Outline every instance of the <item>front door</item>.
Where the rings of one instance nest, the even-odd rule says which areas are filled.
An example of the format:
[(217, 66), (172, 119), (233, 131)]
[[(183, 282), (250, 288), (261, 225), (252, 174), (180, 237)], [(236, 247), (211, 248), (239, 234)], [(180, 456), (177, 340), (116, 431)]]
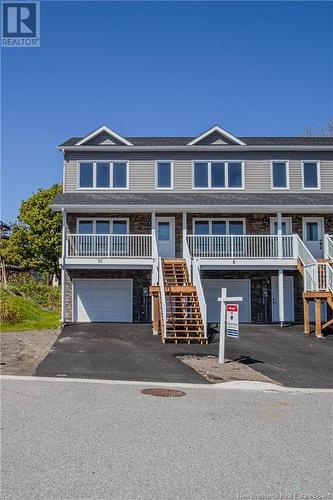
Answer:
[[(293, 276), (284, 276), (283, 280), (284, 290), (284, 321), (289, 322), (294, 322), (294, 303), (293, 280)], [(279, 305), (278, 282), (278, 276), (271, 276), (271, 283), (272, 315), (272, 322), (279, 322)]]
[(159, 256), (163, 258), (175, 258), (175, 217), (156, 217), (156, 233), (157, 241)]
[(324, 255), (324, 247), (323, 243), (324, 233), (324, 221), (322, 217), (304, 217), (303, 220), (303, 240), (305, 244), (315, 259), (316, 258), (322, 258)]

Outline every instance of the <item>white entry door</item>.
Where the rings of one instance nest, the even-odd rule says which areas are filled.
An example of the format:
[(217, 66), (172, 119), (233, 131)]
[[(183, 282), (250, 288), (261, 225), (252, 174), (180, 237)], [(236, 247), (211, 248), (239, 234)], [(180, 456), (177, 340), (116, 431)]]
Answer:
[(132, 279), (77, 279), (73, 281), (74, 311), (74, 321), (81, 322), (132, 322)]
[(175, 258), (175, 217), (156, 217), (156, 234), (159, 256), (163, 258)]
[[(284, 288), (284, 321), (289, 322), (294, 322), (294, 295), (293, 276), (284, 276), (283, 280)], [(271, 276), (271, 284), (272, 316), (272, 322), (279, 322), (279, 305), (278, 282), (278, 276)]]
[(324, 255), (324, 247), (323, 243), (324, 233), (324, 219), (321, 217), (303, 217), (303, 240), (305, 244), (308, 248), (312, 255), (316, 258), (322, 258)]
[(239, 296), (243, 297), (243, 301), (240, 303), (239, 318), (240, 322), (247, 323), (251, 322), (251, 303), (250, 280), (246, 279), (231, 279), (227, 280), (219, 279), (207, 279), (202, 281), (205, 298), (207, 306), (207, 321), (213, 323), (220, 323), (220, 303), (218, 299), (221, 295), (221, 288), (227, 288), (227, 296)]

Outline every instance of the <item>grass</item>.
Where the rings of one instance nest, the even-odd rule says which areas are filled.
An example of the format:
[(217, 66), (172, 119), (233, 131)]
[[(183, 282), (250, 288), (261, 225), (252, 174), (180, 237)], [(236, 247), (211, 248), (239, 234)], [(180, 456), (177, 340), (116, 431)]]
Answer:
[(54, 329), (60, 327), (60, 313), (58, 312), (44, 310), (26, 298), (14, 295), (5, 290), (1, 290), (1, 299), (5, 305), (6, 303), (16, 311), (20, 319), (16, 322), (3, 322), (1, 325), (1, 332), (20, 331), (35, 330)]

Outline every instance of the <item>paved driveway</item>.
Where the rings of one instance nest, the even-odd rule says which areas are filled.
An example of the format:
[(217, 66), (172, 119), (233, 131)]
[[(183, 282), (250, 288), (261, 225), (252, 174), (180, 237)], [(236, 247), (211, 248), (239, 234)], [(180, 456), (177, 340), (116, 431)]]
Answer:
[[(210, 345), (162, 344), (158, 338), (152, 335), (150, 325), (136, 324), (97, 324), (69, 325), (65, 327), (49, 354), (39, 366), (35, 375), (81, 377), (126, 380), (196, 383), (207, 383), (202, 377), (176, 358), (176, 354), (201, 354), (218, 355), (218, 335)], [(332, 388), (332, 369), (333, 335), (318, 339), (303, 334), (301, 325), (282, 328), (272, 325), (241, 325), (240, 339), (226, 338), (226, 358), (234, 360), (239, 359), (253, 368), (286, 386), (297, 387)]]
[(197, 383), (207, 383), (201, 376), (176, 358), (173, 345), (163, 345), (158, 337), (152, 335), (151, 326), (146, 324), (105, 323), (66, 325), (49, 354), (40, 365), (37, 370), (36, 375), (56, 376), (83, 377), (105, 379)]

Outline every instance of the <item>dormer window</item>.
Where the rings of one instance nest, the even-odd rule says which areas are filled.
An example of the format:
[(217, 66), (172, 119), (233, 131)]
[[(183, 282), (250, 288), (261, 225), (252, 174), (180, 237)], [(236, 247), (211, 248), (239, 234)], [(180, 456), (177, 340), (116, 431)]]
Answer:
[(115, 162), (79, 162), (79, 188), (84, 189), (128, 189), (128, 163), (121, 161)]
[(193, 188), (198, 189), (243, 189), (244, 185), (243, 162), (241, 161), (231, 161), (227, 162), (223, 161), (213, 161), (209, 162), (205, 161), (195, 161), (193, 164)]

